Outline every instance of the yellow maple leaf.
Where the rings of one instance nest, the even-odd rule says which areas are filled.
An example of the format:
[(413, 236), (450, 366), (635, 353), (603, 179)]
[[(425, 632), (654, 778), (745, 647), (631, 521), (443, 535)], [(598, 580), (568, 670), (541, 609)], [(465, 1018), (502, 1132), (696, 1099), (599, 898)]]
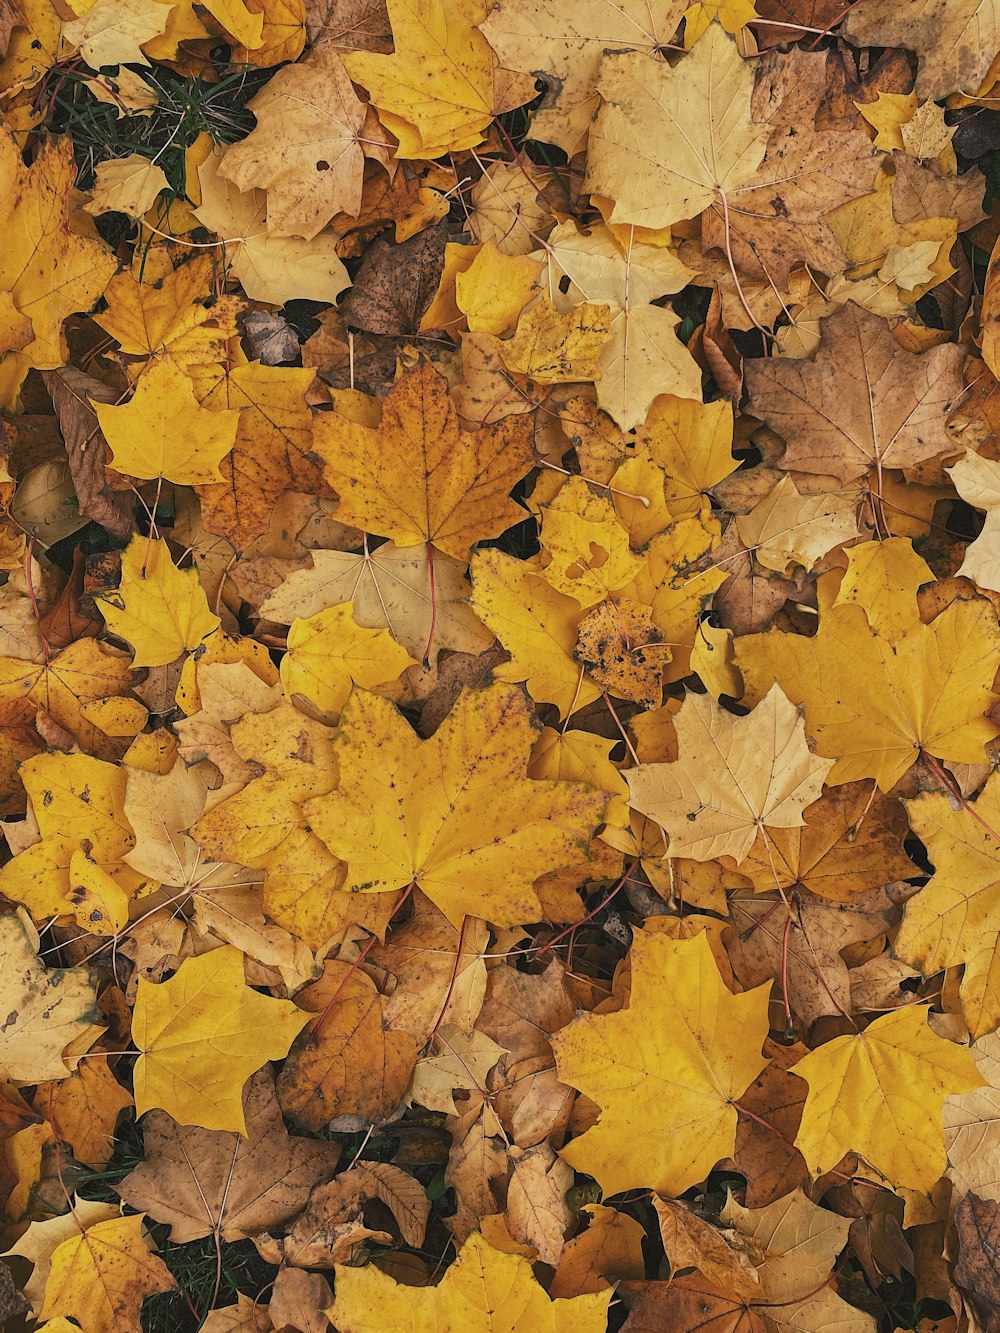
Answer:
[(477, 1231), (468, 1238), (438, 1286), (415, 1288), (399, 1283), (371, 1263), (362, 1268), (335, 1264), (336, 1299), (325, 1314), (342, 1333), (382, 1333), (391, 1326), (395, 1333), (423, 1333), (431, 1329), (448, 1330), (461, 1328), (466, 1333), (487, 1333), (502, 1329), (530, 1329), (532, 1333), (604, 1333), (612, 1289), (552, 1301), (535, 1279), (529, 1260), (520, 1254), (506, 1253), (492, 1247)]
[(519, 320), (514, 335), (499, 344), (498, 351), (508, 369), (528, 377), (539, 384), (548, 384), (596, 380), (600, 374), (599, 363), (610, 329), (611, 306), (584, 302), (565, 312), (556, 311), (544, 295), (525, 311)]
[(91, 309), (116, 269), (116, 259), (100, 240), (79, 234), (70, 221), (76, 169), (69, 137), (51, 140), (42, 145), (30, 169), (24, 165), (19, 148), (11, 133), (0, 133), (0, 214), (5, 240), (0, 259), (0, 292), (9, 293), (18, 312), (30, 320), (33, 337), (22, 349), (10, 353), (10, 372), (16, 388), (28, 368), (53, 369), (65, 363), (63, 322), (70, 314)]
[[(595, 1176), (609, 1195), (637, 1186), (675, 1196), (704, 1179), (718, 1160), (733, 1153), (738, 1115), (733, 1105), (767, 1063), (760, 1051), (768, 1031), (768, 984), (744, 994), (732, 995), (723, 984), (706, 932), (684, 941), (636, 931), (631, 948), (631, 996), (627, 1007), (615, 1013), (584, 1015), (552, 1035), (559, 1078), (598, 1103), (602, 1110), (599, 1122), (564, 1148), (561, 1155), (575, 1168)], [(650, 1124), (659, 1126), (656, 1135), (647, 1133)]]
[(834, 1168), (845, 1154), (855, 1151), (895, 1186), (929, 1193), (947, 1167), (941, 1110), (946, 1096), (968, 1092), (986, 1083), (967, 1048), (935, 1035), (927, 1024), (928, 1006), (905, 1006), (876, 1020), (862, 1032), (836, 1038), (812, 1051), (791, 1068), (810, 1085), (795, 1143), (814, 1175)]
[(142, 880), (117, 863), (136, 843), (124, 811), (125, 770), (87, 755), (56, 753), (41, 754), (22, 763), (21, 775), (38, 827), (40, 839), (23, 849), (0, 870), (0, 890), (14, 901), (23, 902), (35, 919), (70, 913), (74, 909), (69, 899), (71, 859), (86, 847), (91, 858), (109, 870), (115, 868), (122, 887), (133, 892)]
[(399, 645), (386, 630), (364, 628), (355, 623), (352, 604), (348, 602), (327, 609), (305, 619), (296, 618), (289, 629), (286, 652), (280, 666), (281, 684), (288, 699), (300, 693), (324, 713), (337, 714), (341, 712), (354, 685), (391, 694), (402, 672), (416, 663), (406, 650)]
[[(874, 631), (863, 606), (854, 601), (821, 608), (818, 634), (808, 637), (775, 631), (736, 639), (736, 660), (746, 686), (745, 702), (754, 702), (777, 681), (792, 701), (804, 707), (806, 730), (820, 756), (837, 760), (827, 781), (838, 783), (873, 777), (884, 792), (895, 784), (923, 750), (941, 760), (971, 763), (983, 762), (985, 746), (999, 731), (986, 714), (997, 699), (991, 690), (1000, 643), (1000, 632), (992, 605), (981, 599), (953, 602), (927, 625), (920, 620), (914, 598), (906, 589), (887, 584), (876, 605), (896, 607), (905, 620), (883, 610), (895, 627), (893, 642)], [(878, 585), (873, 581), (866, 586), (874, 599)], [(897, 632), (902, 623), (909, 624), (906, 633)], [(871, 569), (887, 569), (881, 561)]]
[(343, 61), (351, 78), (367, 89), (384, 125), (399, 139), (396, 157), (429, 159), (476, 146), (493, 118), (535, 97), (535, 78), (502, 70), (489, 44), (476, 25), (486, 20), (488, 6), (484, 0), (387, 0), (395, 50), (392, 56), (352, 50)]
[(635, 579), (644, 562), (630, 551), (628, 535), (618, 519), (607, 495), (595, 493), (581, 478), (571, 477), (559, 491), (554, 501), (543, 508), (540, 539), (543, 550), (542, 576), (557, 591), (574, 598), (585, 610)]
[[(391, 900), (348, 896), (340, 891), (344, 881), (344, 867), (313, 831), (302, 809), (305, 800), (331, 792), (338, 778), (329, 729), (282, 701), (261, 714), (248, 711), (244, 697), (230, 694), (226, 710), (207, 734), (224, 735), (243, 772), (224, 799), (192, 825), (191, 834), (210, 857), (219, 861), (232, 860), (267, 871), (262, 897), (267, 916), (317, 949), (349, 923), (383, 932), (391, 910)], [(192, 740), (207, 738), (206, 729), (196, 726)], [(187, 740), (187, 728), (199, 722), (195, 717), (190, 724), (177, 724)], [(199, 754), (200, 747), (192, 742), (192, 754)]]
[[(347, 891), (386, 892), (417, 884), (455, 926), (468, 914), (506, 926), (538, 919), (542, 912), (532, 883), (546, 872), (587, 860), (586, 841), (601, 819), (608, 797), (581, 784), (532, 781), (525, 773), (535, 736), (530, 709), (522, 691), (498, 685), (477, 693), (466, 690), (431, 739), (422, 741), (389, 701), (355, 689), (342, 715), (334, 748), (340, 770), (340, 789), (303, 807), (311, 826), (335, 855), (347, 863)], [(385, 786), (385, 771), (393, 773), (392, 787)]]
[(53, 1253), (40, 1320), (69, 1314), (91, 1333), (121, 1333), (123, 1326), (137, 1326), (143, 1300), (151, 1294), (176, 1290), (177, 1283), (165, 1264), (155, 1254), (155, 1246), (143, 1229), (144, 1214), (102, 1220), (59, 1244)]
[(972, 1035), (977, 1039), (994, 1031), (1000, 1023), (1000, 925), (995, 914), (999, 874), (997, 869), (996, 836), (992, 831), (1000, 822), (1000, 779), (992, 774), (971, 808), (956, 808), (949, 795), (928, 791), (906, 805), (911, 828), (924, 843), (935, 870), (930, 882), (906, 904), (903, 921), (894, 948), (895, 956), (928, 974), (964, 963), (961, 987), (962, 1008)]
[(199, 957), (186, 959), (170, 979), (158, 985), (140, 978), (132, 1021), (132, 1038), (141, 1053), (133, 1075), (137, 1117), (156, 1106), (165, 1110), (179, 1123), (246, 1134), (242, 1094), (244, 1083), (268, 1060), (282, 1058), (310, 1016), (289, 1001), (271, 999), (246, 986), (243, 953), (228, 944)]
[(542, 264), (526, 256), (504, 255), (491, 240), (479, 247), (471, 265), (455, 276), (455, 298), (458, 309), (465, 313), (470, 331), (500, 335), (509, 330), (517, 321), (517, 317), (537, 287)]
[(626, 772), (632, 807), (659, 822), (669, 834), (671, 854), (704, 861), (727, 855), (739, 864), (747, 855), (760, 829), (801, 827), (803, 809), (818, 797), (834, 761), (815, 757), (807, 747), (803, 719), (778, 686), (774, 686), (748, 717), (739, 718), (721, 708), (710, 696), (689, 694), (676, 718), (679, 758), (674, 764), (645, 764)]
[[(108, 160), (99, 164), (96, 173), (96, 180), (85, 208), (87, 212), (98, 215), (110, 212), (121, 212), (135, 219), (141, 218), (151, 207), (161, 191), (169, 188), (169, 182), (160, 166), (140, 154), (134, 153), (125, 158)], [(154, 0), (154, 8), (163, 8)]]
[(508, 493), (533, 465), (530, 422), (523, 416), (508, 416), (495, 425), (468, 432), (461, 431), (445, 377), (427, 362), (421, 362), (401, 378), (385, 398), (380, 425), (373, 429), (333, 412), (320, 415), (315, 423), (315, 447), (324, 459), (326, 475), (340, 497), (338, 520), (392, 540), (402, 547), (428, 542), (448, 554), (464, 560), (472, 543), (497, 536), (524, 515)]
[(111, 464), (120, 472), (142, 479), (164, 479), (185, 486), (221, 481), (219, 463), (233, 448), (239, 419), (237, 411), (210, 411), (198, 404), (190, 378), (167, 358), (151, 362), (128, 403), (117, 406), (92, 401), (102, 430), (112, 452)]
[(196, 568), (182, 571), (175, 566), (166, 541), (135, 536), (122, 556), (122, 575), (119, 590), (94, 595), (110, 632), (130, 642), (134, 648), (133, 666), (161, 666), (173, 661), (186, 650), (194, 649), (220, 626), (219, 617), (211, 613)]
[(156, 281), (139, 281), (130, 269), (115, 276), (105, 290), (107, 309), (94, 316), (95, 322), (116, 340), (126, 355), (149, 358), (167, 355), (183, 368), (221, 360), (227, 353), (227, 341), (237, 336), (236, 316), (241, 304), (235, 297), (223, 295), (213, 300), (210, 306), (205, 304), (214, 294), (212, 288), (212, 260), (206, 256), (198, 257), (165, 274)]

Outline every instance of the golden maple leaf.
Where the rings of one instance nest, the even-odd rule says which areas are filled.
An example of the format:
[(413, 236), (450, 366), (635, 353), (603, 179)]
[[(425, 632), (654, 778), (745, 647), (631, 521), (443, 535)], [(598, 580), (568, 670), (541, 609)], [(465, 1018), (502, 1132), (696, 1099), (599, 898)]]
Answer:
[(120, 1333), (123, 1320), (137, 1325), (142, 1303), (148, 1295), (176, 1290), (176, 1280), (155, 1252), (155, 1246), (143, 1228), (143, 1216), (139, 1214), (100, 1221), (61, 1243), (53, 1253), (40, 1319), (57, 1319), (62, 1315), (71, 1315), (96, 1333)]
[(612, 1289), (553, 1302), (534, 1278), (530, 1263), (522, 1254), (498, 1252), (477, 1232), (468, 1239), (438, 1286), (418, 1289), (402, 1285), (370, 1263), (363, 1268), (336, 1265), (336, 1300), (326, 1315), (344, 1333), (378, 1333), (389, 1324), (400, 1333), (418, 1333), (427, 1328), (463, 1328), (475, 1333), (492, 1329), (522, 1327), (536, 1333), (603, 1333)]
[(422, 362), (402, 377), (385, 398), (378, 428), (358, 424), (336, 413), (320, 415), (315, 424), (315, 448), (324, 460), (326, 477), (341, 498), (337, 518), (369, 532), (390, 538), (401, 548), (428, 542), (447, 554), (463, 560), (474, 542), (498, 535), (522, 517), (524, 512), (509, 498), (510, 489), (532, 468), (531, 426), (525, 417), (513, 416), (473, 432), (461, 432), (445, 378), (427, 362)]
[(486, 18), (488, 7), (484, 0), (387, 0), (395, 50), (392, 56), (358, 50), (347, 55), (344, 63), (351, 78), (367, 89), (385, 127), (399, 139), (397, 158), (433, 158), (452, 151), (476, 147), (493, 117), (531, 100), (535, 94), (534, 78), (502, 69), (486, 38), (476, 26)]
[[(683, 940), (636, 932), (631, 947), (632, 979), (629, 1006), (615, 1013), (584, 1016), (552, 1035), (560, 1080), (582, 1091), (602, 1108), (598, 1123), (561, 1150), (563, 1158), (576, 1168), (595, 1176), (609, 1195), (637, 1186), (675, 1196), (704, 1179), (718, 1160), (733, 1153), (738, 1116), (734, 1104), (767, 1063), (760, 1051), (768, 1030), (768, 984), (746, 994), (732, 995), (723, 983), (705, 933)], [(646, 1130), (655, 1122), (660, 1131), (652, 1137)]]
[[(354, 691), (341, 717), (334, 748), (340, 774), (338, 789), (304, 806), (310, 825), (332, 852), (347, 864), (346, 891), (385, 892), (417, 884), (455, 926), (467, 915), (507, 925), (539, 918), (543, 913), (532, 883), (547, 871), (587, 860), (586, 843), (604, 813), (607, 797), (581, 784), (530, 780), (525, 771), (535, 736), (530, 711), (521, 690), (495, 685), (478, 693), (466, 690), (431, 740), (421, 741), (390, 702), (361, 690)], [(393, 787), (387, 787), (382, 776), (387, 765), (393, 775)]]
[(132, 1019), (132, 1037), (141, 1054), (135, 1066), (134, 1081), (137, 1116), (157, 1106), (167, 1110), (178, 1123), (247, 1133), (241, 1092), (248, 1078), (268, 1060), (284, 1058), (294, 1037), (308, 1021), (308, 1014), (290, 1002), (263, 996), (245, 984), (243, 952), (228, 945), (200, 957), (187, 959), (170, 980), (157, 985), (141, 979)]
[(811, 1052), (793, 1066), (794, 1073), (810, 1085), (795, 1143), (814, 1175), (830, 1170), (847, 1152), (856, 1151), (894, 1186), (929, 1192), (947, 1167), (941, 1109), (946, 1096), (972, 1091), (985, 1083), (966, 1047), (937, 1036), (927, 1025), (928, 1006), (912, 1005), (882, 1016), (861, 1032), (836, 1038)]
[[(880, 559), (865, 602), (877, 620), (875, 626), (858, 599), (823, 606), (818, 632), (811, 638), (777, 631), (742, 636), (736, 643), (736, 660), (746, 685), (746, 702), (754, 702), (777, 680), (792, 700), (804, 707), (806, 730), (820, 756), (836, 760), (828, 781), (834, 783), (873, 778), (887, 792), (923, 751), (945, 761), (979, 763), (998, 729), (986, 714), (997, 699), (992, 690), (1000, 633), (992, 606), (982, 599), (952, 602), (928, 624), (921, 621), (912, 591), (887, 581), (887, 565)], [(879, 624), (892, 626), (891, 639), (876, 631)]]
[(121, 584), (117, 591), (97, 594), (95, 598), (111, 633), (134, 645), (133, 666), (161, 666), (173, 661), (187, 650), (194, 649), (219, 628), (220, 618), (210, 611), (197, 569), (179, 570), (175, 564), (165, 541), (135, 536), (123, 554)]

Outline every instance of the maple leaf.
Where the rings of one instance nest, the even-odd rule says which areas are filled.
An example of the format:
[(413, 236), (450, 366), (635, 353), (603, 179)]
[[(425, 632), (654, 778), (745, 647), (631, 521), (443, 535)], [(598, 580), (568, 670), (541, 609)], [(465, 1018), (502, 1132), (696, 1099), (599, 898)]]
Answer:
[[(761, 832), (739, 866), (739, 874), (760, 891), (801, 887), (826, 899), (850, 904), (858, 894), (913, 874), (913, 865), (902, 847), (909, 829), (901, 802), (871, 792), (869, 785), (859, 782), (832, 788), (803, 810), (803, 827), (785, 830), (774, 828)], [(732, 873), (719, 867), (728, 888), (733, 886)]]
[(395, 53), (350, 52), (343, 60), (349, 76), (368, 90), (386, 128), (398, 138), (397, 158), (434, 158), (450, 151), (476, 147), (493, 118), (534, 98), (535, 78), (500, 69), (488, 42), (476, 26), (486, 18), (487, 6), (484, 0), (387, 0)]
[[(962, 388), (960, 373), (964, 353), (955, 346), (940, 346), (919, 357), (900, 349), (885, 321), (852, 305), (822, 321), (819, 356), (812, 362), (781, 358), (755, 362), (747, 366), (748, 407), (787, 441), (780, 465), (790, 470), (834, 476), (846, 484), (873, 470), (879, 477), (883, 468), (900, 468), (909, 476), (923, 464), (957, 450), (945, 430), (945, 409)], [(845, 382), (857, 385), (855, 392), (844, 392)]]
[(106, 309), (94, 316), (95, 322), (116, 340), (127, 355), (147, 358), (166, 355), (183, 368), (215, 361), (225, 355), (227, 341), (237, 336), (236, 315), (241, 303), (232, 297), (224, 296), (213, 299), (211, 260), (206, 256), (199, 256), (160, 277), (157, 282), (140, 281), (129, 269), (113, 277), (105, 289)]
[[(604, 103), (591, 131), (585, 185), (590, 191), (615, 201), (609, 220), (657, 229), (700, 214), (719, 198), (752, 180), (764, 156), (767, 129), (750, 121), (750, 107), (753, 73), (721, 26), (713, 25), (676, 69), (640, 51), (609, 55), (601, 66), (598, 88)], [(641, 161), (641, 171), (630, 165)]]
[(73, 1075), (49, 1086), (40, 1083), (35, 1095), (36, 1104), (45, 1112), (58, 1137), (71, 1145), (75, 1159), (99, 1171), (107, 1165), (114, 1151), (115, 1127), (122, 1113), (133, 1105), (133, 1098), (116, 1079), (106, 1060), (99, 1052), (95, 1059), (82, 1063)]
[(934, 1034), (927, 1024), (927, 1006), (912, 1005), (882, 1016), (860, 1033), (835, 1038), (798, 1061), (793, 1070), (809, 1087), (795, 1144), (815, 1175), (832, 1168), (851, 1150), (859, 1153), (894, 1186), (929, 1192), (946, 1169), (941, 1107), (946, 1096), (970, 1091), (985, 1083), (967, 1049)]
[[(121, 472), (144, 479), (163, 479), (186, 485), (203, 484), (221, 480), (218, 464), (234, 447), (238, 422), (236, 411), (210, 412), (198, 403), (189, 377), (167, 358), (151, 362), (128, 403), (118, 406), (92, 401), (103, 433), (112, 451), (111, 465)], [(186, 425), (183, 433), (176, 431), (176, 422), (182, 418)]]
[(22, 764), (20, 774), (34, 813), (39, 836), (21, 849), (0, 871), (0, 889), (12, 900), (24, 903), (33, 916), (59, 915), (70, 912), (71, 869), (74, 855), (86, 850), (88, 859), (114, 870), (123, 887), (134, 892), (142, 880), (118, 862), (136, 843), (124, 812), (125, 774), (121, 768), (84, 755), (55, 752), (35, 756)]
[[(719, 1159), (732, 1153), (738, 1116), (733, 1105), (767, 1063), (759, 1052), (767, 1032), (767, 985), (747, 994), (733, 995), (724, 986), (705, 933), (680, 942), (660, 935), (635, 932), (631, 950), (632, 982), (628, 1007), (614, 1014), (584, 1015), (552, 1036), (560, 1080), (582, 1091), (602, 1108), (599, 1122), (562, 1150), (562, 1156), (578, 1169), (595, 1176), (610, 1195), (636, 1186), (675, 1196), (704, 1179)], [(655, 1121), (664, 1131), (651, 1139), (644, 1128)]]
[[(234, 780), (234, 789), (191, 827), (192, 837), (216, 860), (231, 858), (266, 871), (263, 902), (270, 918), (318, 948), (343, 926), (353, 921), (382, 931), (391, 906), (378, 900), (357, 900), (341, 895), (344, 869), (311, 828), (302, 807), (307, 798), (320, 796), (334, 787), (338, 777), (328, 728), (282, 702), (257, 716), (240, 717), (239, 695), (223, 704), (231, 720), (232, 753), (239, 764), (246, 764), (241, 780)], [(195, 744), (191, 754), (201, 753)]]
[(507, 0), (501, 5), (495, 5), (480, 26), (505, 67), (535, 76), (541, 70), (551, 78), (550, 94), (532, 120), (529, 137), (558, 145), (570, 156), (579, 149), (600, 103), (597, 90), (602, 58), (611, 52), (639, 50), (652, 54), (671, 41), (683, 13), (683, 0), (628, 0), (610, 7), (598, 0), (580, 0), (568, 15), (556, 0)]
[(276, 1227), (301, 1211), (314, 1184), (334, 1171), (340, 1151), (338, 1144), (299, 1139), (288, 1136), (275, 1095), (273, 1075), (266, 1068), (252, 1076), (243, 1093), (246, 1135), (181, 1126), (161, 1111), (150, 1111), (143, 1120), (144, 1158), (115, 1188), (127, 1204), (171, 1226), (171, 1242), (182, 1244), (212, 1234), (229, 1243)]
[(821, 613), (819, 630), (813, 638), (772, 631), (763, 635), (744, 635), (738, 642), (735, 656), (747, 687), (746, 703), (762, 696), (775, 680), (804, 709), (806, 729), (819, 755), (836, 760), (828, 780), (834, 784), (871, 777), (887, 792), (923, 751), (947, 761), (978, 763), (996, 730), (985, 714), (994, 702), (992, 687), (997, 638), (996, 615), (984, 601), (953, 602), (927, 625), (920, 620), (914, 599), (903, 588), (885, 586), (885, 598), (897, 608), (907, 631), (891, 640), (875, 632), (861, 604), (853, 601), (829, 606)]
[[(78, 1044), (83, 1037), (95, 1038), (101, 1029), (93, 1027), (97, 1017), (96, 992), (85, 968), (47, 969), (37, 957), (37, 936), (18, 916), (8, 915), (0, 918), (0, 935), (7, 1019), (0, 1037), (0, 1076), (22, 1082), (66, 1078), (82, 1052)], [(72, 1046), (76, 1056), (66, 1054)]]
[(427, 542), (449, 555), (464, 560), (472, 543), (496, 536), (519, 520), (523, 512), (509, 497), (510, 490), (533, 466), (530, 423), (519, 415), (473, 432), (461, 432), (444, 376), (427, 362), (421, 362), (399, 380), (384, 400), (380, 425), (375, 429), (335, 414), (322, 414), (315, 423), (315, 448), (324, 460), (326, 476), (340, 497), (339, 520), (392, 540), (401, 548)]
[(961, 985), (962, 1008), (973, 1037), (983, 1037), (1000, 1025), (1000, 928), (993, 930), (998, 877), (995, 872), (997, 835), (992, 831), (1000, 819), (1000, 781), (991, 775), (974, 804), (956, 809), (948, 795), (928, 791), (906, 805), (912, 831), (923, 841), (936, 871), (929, 882), (907, 905), (894, 949), (896, 956), (929, 975), (946, 967), (965, 964)]
[(199, 367), (193, 374), (195, 394), (200, 404), (227, 420), (238, 412), (236, 432), (231, 452), (219, 463), (218, 476), (195, 482), (201, 502), (203, 521), (208, 530), (226, 537), (241, 551), (268, 529), (276, 500), (291, 489), (330, 498), (333, 493), (323, 480), (321, 463), (313, 451), (313, 422), (305, 399), (314, 374), (307, 368), (265, 366), (257, 361), (223, 370), (223, 366)]
[(807, 1329), (842, 1327), (854, 1333), (875, 1333), (876, 1320), (849, 1305), (828, 1284), (838, 1256), (846, 1245), (850, 1228), (849, 1220), (818, 1206), (798, 1190), (760, 1209), (743, 1208), (730, 1193), (720, 1218), (751, 1246), (750, 1257), (760, 1288), (753, 1307), (774, 1326)]
[[(778, 687), (773, 687), (745, 720), (724, 711), (707, 695), (689, 695), (676, 717), (679, 757), (675, 764), (641, 765), (625, 774), (633, 807), (658, 821), (669, 834), (671, 854), (707, 861), (726, 854), (739, 864), (746, 856), (760, 830), (802, 826), (804, 808), (818, 797), (834, 761), (813, 756), (807, 748), (802, 717)], [(705, 754), (715, 754), (716, 764), (706, 769)]]
[(270, 236), (299, 236), (311, 241), (338, 212), (356, 215), (360, 208), (365, 158), (360, 139), (367, 109), (355, 93), (339, 55), (326, 43), (312, 50), (303, 61), (279, 71), (249, 105), (258, 123), (249, 136), (229, 148), (222, 159), (221, 174), (243, 192), (259, 187), (267, 192), (267, 229)]
[(309, 1016), (290, 1002), (263, 997), (244, 983), (244, 954), (229, 945), (197, 958), (186, 959), (171, 979), (159, 985), (140, 980), (132, 1021), (133, 1040), (141, 1053), (133, 1074), (137, 1116), (157, 1106), (167, 1110), (178, 1123), (247, 1134), (241, 1091), (248, 1078), (268, 1060), (282, 1058)]
[(296, 1125), (313, 1132), (342, 1115), (356, 1116), (372, 1124), (386, 1120), (401, 1100), (417, 1057), (416, 1040), (406, 1031), (390, 1030), (385, 1017), (386, 1002), (367, 975), (342, 962), (328, 962), (320, 979), (299, 993), (297, 1000), (307, 1014), (321, 1015), (291, 1049), (278, 1082), (278, 1098), (284, 1111)]
[(96, 1222), (87, 1229), (62, 1242), (52, 1255), (44, 1302), (38, 1318), (45, 1320), (65, 1314), (84, 1321), (83, 1325), (97, 1333), (117, 1333), (124, 1321), (134, 1326), (138, 1321), (140, 1306), (147, 1295), (176, 1290), (177, 1283), (163, 1261), (156, 1256), (154, 1243), (144, 1232), (142, 1214)]
[[(496, 686), (477, 693), (466, 690), (431, 740), (421, 741), (388, 701), (356, 689), (343, 712), (334, 745), (340, 776), (339, 790), (307, 803), (305, 810), (311, 826), (334, 854), (347, 864), (347, 891), (384, 892), (417, 884), (456, 927), (468, 914), (506, 925), (537, 918), (542, 912), (532, 884), (541, 874), (586, 859), (586, 844), (606, 805), (606, 797), (579, 784), (533, 781), (524, 775), (534, 736), (530, 711), (520, 690)], [(391, 796), (380, 779), (374, 753), (390, 760), (395, 779)]]
[(346, 268), (323, 233), (312, 239), (272, 236), (265, 227), (266, 195), (261, 189), (242, 191), (221, 175), (222, 153), (217, 150), (200, 163), (197, 170), (200, 200), (194, 214), (206, 228), (230, 242), (233, 251), (232, 270), (250, 298), (280, 304), (292, 299), (307, 299), (333, 302), (350, 283)]
[(582, 676), (574, 656), (582, 610), (576, 599), (552, 588), (538, 567), (495, 550), (480, 550), (474, 554), (471, 566), (473, 585), (471, 604), (478, 618), (493, 631), (512, 659), (501, 665), (493, 672), (495, 680), (525, 682), (530, 696), (537, 701), (552, 703), (566, 716), (576, 705), (585, 706), (601, 695), (598, 685)]
[(340, 714), (354, 684), (394, 696), (399, 676), (416, 661), (384, 630), (363, 629), (354, 621), (352, 604), (331, 607), (306, 619), (296, 618), (289, 629), (286, 652), (281, 662), (281, 682), (287, 698), (301, 694), (325, 714)]
[(122, 575), (119, 590), (95, 595), (110, 632), (134, 645), (133, 666), (161, 666), (173, 661), (186, 650), (195, 648), (219, 628), (219, 617), (211, 612), (196, 569), (179, 570), (174, 563), (166, 542), (136, 536), (122, 555)]
[(356, 1267), (336, 1265), (335, 1302), (326, 1314), (343, 1333), (378, 1333), (389, 1321), (403, 1333), (418, 1333), (422, 1328), (457, 1326), (457, 1320), (472, 1333), (521, 1324), (542, 1333), (601, 1333), (605, 1326), (611, 1290), (552, 1301), (534, 1279), (529, 1262), (522, 1255), (504, 1253), (491, 1247), (479, 1233), (471, 1235), (438, 1286), (418, 1289), (403, 1286), (374, 1266)]
[[(311, 567), (292, 572), (261, 602), (260, 615), (266, 619), (289, 624), (297, 617), (306, 619), (339, 604), (351, 601), (355, 623), (366, 628), (386, 630), (414, 659), (426, 655), (427, 648), (476, 653), (490, 646), (492, 637), (465, 603), (470, 592), (463, 563), (437, 552), (430, 558), (426, 547), (398, 547), (387, 542), (375, 550), (358, 553), (321, 550), (311, 552)], [(430, 584), (431, 559), (434, 576), (433, 597)]]
[[(120, 212), (139, 220), (151, 207), (162, 190), (169, 188), (169, 182), (161, 167), (140, 154), (131, 154), (127, 158), (101, 163), (97, 170), (95, 184), (90, 193), (90, 201), (85, 205), (86, 211), (98, 215), (109, 212)], [(154, 0), (150, 0), (157, 8), (161, 8)]]
[(583, 303), (609, 306), (609, 336), (597, 361), (598, 403), (625, 431), (642, 424), (656, 395), (667, 393), (694, 400), (701, 400), (701, 377), (696, 363), (676, 336), (677, 316), (652, 302), (681, 288), (691, 275), (674, 253), (666, 248), (640, 243), (631, 231), (620, 245), (609, 228), (595, 228), (585, 235), (571, 221), (555, 227), (538, 259), (548, 259), (542, 282), (555, 309), (564, 312)]

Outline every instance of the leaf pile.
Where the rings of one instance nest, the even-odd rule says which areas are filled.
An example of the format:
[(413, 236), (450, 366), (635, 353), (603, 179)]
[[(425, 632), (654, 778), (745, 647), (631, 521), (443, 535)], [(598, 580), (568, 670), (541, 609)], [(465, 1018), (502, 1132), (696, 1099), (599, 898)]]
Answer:
[(961, 1332), (1000, 1325), (1000, 447), (1000, 67), (996, 0), (620, 0), (6, 0), (0, 7), (0, 831), (1, 1324), (51, 1333), (372, 1333), (454, 1329), (557, 1333), (701, 1329)]

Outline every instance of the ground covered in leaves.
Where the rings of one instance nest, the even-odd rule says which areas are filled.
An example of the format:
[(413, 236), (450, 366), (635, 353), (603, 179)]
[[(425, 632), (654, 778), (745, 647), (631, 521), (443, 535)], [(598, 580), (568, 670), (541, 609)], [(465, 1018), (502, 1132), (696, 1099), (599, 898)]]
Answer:
[(1000, 1329), (1000, 681), (1000, 277), (990, 262), (1000, 230), (1000, 0), (485, 0), (0, 0), (0, 382), (4, 443), (0, 467), (0, 1202), (0, 1322), (15, 1333), (323, 1333), (597, 1333)]

